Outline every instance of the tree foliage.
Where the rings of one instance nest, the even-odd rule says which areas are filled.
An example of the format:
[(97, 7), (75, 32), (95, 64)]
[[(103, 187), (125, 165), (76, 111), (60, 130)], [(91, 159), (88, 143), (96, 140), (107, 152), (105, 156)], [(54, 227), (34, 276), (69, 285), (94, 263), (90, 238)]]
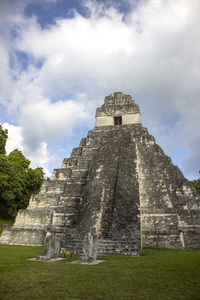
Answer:
[(1, 125), (0, 123), (0, 154), (5, 154), (6, 152), (5, 147), (8, 136), (8, 131), (5, 129), (4, 131)]
[(200, 178), (197, 180), (195, 180), (191, 181), (195, 188), (196, 188), (197, 192), (199, 192), (200, 194)]
[[(44, 173), (42, 168), (38, 168), (34, 169), (30, 168), (30, 161), (23, 155), (21, 151), (16, 149), (8, 155), (5, 154), (3, 150), (0, 156), (0, 217), (7, 219), (13, 219), (16, 215), (18, 210), (22, 208), (26, 208), (28, 204), (31, 194), (39, 192), (41, 184), (44, 178)], [(0, 149), (3, 149), (3, 145), (4, 141), (0, 140)], [(0, 129), (3, 131), (2, 126)], [(4, 147), (5, 150), (5, 144)]]

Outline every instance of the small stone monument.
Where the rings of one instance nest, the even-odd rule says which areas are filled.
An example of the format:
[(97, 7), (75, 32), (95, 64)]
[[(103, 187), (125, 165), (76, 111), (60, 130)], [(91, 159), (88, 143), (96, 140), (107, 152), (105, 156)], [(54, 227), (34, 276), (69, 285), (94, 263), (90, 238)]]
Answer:
[(59, 237), (57, 237), (49, 232), (46, 235), (44, 244), (45, 252), (45, 256), (49, 257), (50, 258), (57, 258), (59, 253), (60, 246), (60, 242), (58, 238)]
[(58, 258), (60, 246), (60, 240), (56, 236), (49, 232), (48, 231), (45, 238), (44, 245), (45, 255), (43, 256), (39, 256), (35, 259), (40, 260), (49, 260)]
[(89, 232), (89, 233), (86, 234), (83, 241), (83, 247), (82, 249), (83, 253), (79, 255), (78, 259), (78, 263), (92, 263), (96, 262), (96, 260), (98, 249), (98, 238), (96, 234), (93, 234)]

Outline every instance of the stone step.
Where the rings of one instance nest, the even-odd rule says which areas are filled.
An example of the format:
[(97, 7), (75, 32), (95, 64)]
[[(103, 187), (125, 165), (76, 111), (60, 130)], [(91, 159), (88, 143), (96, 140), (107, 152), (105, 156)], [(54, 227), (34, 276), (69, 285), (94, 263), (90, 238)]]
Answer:
[(72, 174), (71, 174), (73, 179), (76, 178), (74, 179), (78, 178), (83, 179), (87, 178), (88, 173), (88, 169), (86, 168), (87, 169), (83, 169), (79, 167), (79, 168), (72, 170)]
[(62, 163), (61, 168), (67, 168), (67, 163), (68, 165), (69, 158), (64, 158)]
[(30, 199), (28, 208), (26, 209), (31, 209), (36, 208), (34, 209), (43, 208), (53, 208), (57, 207), (58, 204), (60, 199), (60, 195), (56, 193), (51, 193), (49, 194), (33, 194)]
[(79, 166), (77, 166), (77, 167), (73, 169), (69, 168), (63, 169), (64, 168), (59, 169), (55, 169), (52, 174), (52, 179), (53, 181), (60, 180), (66, 180), (68, 182), (75, 180), (82, 180), (87, 178), (88, 170), (87, 168), (84, 169)]
[(72, 171), (72, 170), (68, 168), (69, 169), (65, 168), (62, 168), (58, 169), (54, 169), (52, 175), (51, 179), (54, 180), (65, 180), (71, 177)]
[(73, 168), (77, 166), (77, 163), (78, 159), (76, 158), (72, 158), (70, 157), (67, 164), (67, 168)]
[(92, 158), (89, 158), (87, 159), (82, 157), (78, 159), (77, 164), (77, 168), (88, 170), (89, 168), (90, 163), (91, 159)]
[(86, 138), (82, 138), (80, 142), (79, 146), (82, 147), (86, 145)]
[(80, 147), (76, 147), (78, 148), (73, 148), (72, 152), (70, 157), (73, 158), (79, 158), (82, 154), (82, 149), (84, 148)]
[(3, 227), (3, 231), (0, 237), (0, 244), (8, 244), (10, 240), (11, 234), (11, 226), (7, 225), (6, 227), (5, 224)]
[[(134, 249), (134, 241), (128, 240), (130, 241), (116, 241), (108, 239), (104, 239), (100, 238), (98, 242), (98, 253), (99, 255), (110, 254), (110, 253), (130, 255), (130, 252), (137, 252), (137, 249)], [(71, 250), (73, 252), (78, 254), (82, 253), (83, 241), (82, 239), (78, 238), (73, 238), (70, 236), (65, 237), (65, 245), (63, 249), (67, 250)]]
[(47, 208), (39, 208), (35, 209), (20, 209), (18, 212), (13, 228), (28, 228), (45, 229), (50, 225), (53, 213), (53, 209)]
[(46, 194), (50, 193), (61, 194), (63, 192), (65, 185), (65, 180), (61, 180), (57, 181), (47, 180), (49, 181), (44, 181), (41, 187), (40, 193), (38, 194)]
[(94, 154), (98, 149), (99, 148), (89, 147), (83, 147), (82, 153), (82, 157), (91, 157), (92, 158)]
[(69, 196), (60, 196), (58, 206), (59, 208), (59, 206), (64, 207), (76, 207), (80, 202), (80, 196), (79, 194), (76, 198), (76, 196), (72, 196), (68, 195)]
[[(7, 244), (16, 245), (25, 245), (38, 246), (42, 246), (44, 242), (44, 240), (46, 233), (46, 229), (38, 228), (37, 228), (34, 226), (33, 226), (29, 228), (19, 228), (13, 227), (9, 234), (9, 241), (7, 241)], [(1, 244), (1, 239), (0, 242)]]
[(79, 194), (79, 197), (84, 186), (85, 181), (81, 181), (83, 182), (66, 182), (65, 188), (64, 189), (63, 196), (78, 196)]

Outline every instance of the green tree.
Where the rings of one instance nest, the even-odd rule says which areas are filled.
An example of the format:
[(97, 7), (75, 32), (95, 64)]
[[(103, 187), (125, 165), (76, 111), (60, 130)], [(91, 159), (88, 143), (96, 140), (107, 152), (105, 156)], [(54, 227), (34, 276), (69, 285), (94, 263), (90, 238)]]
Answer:
[[(200, 177), (199, 179), (191, 181), (192, 185), (193, 184), (197, 191), (198, 192), (200, 193)], [(199, 173), (200, 175), (200, 170)]]
[(15, 201), (16, 196), (20, 196), (22, 193), (21, 185), (19, 184), (18, 179), (15, 173), (15, 170), (12, 164), (5, 155), (0, 155), (0, 216), (5, 219), (10, 218), (14, 218), (15, 215), (17, 211), (17, 204)]
[(191, 181), (195, 188), (196, 188), (197, 192), (199, 192), (200, 194), (200, 179), (196, 180)]
[(7, 129), (3, 130), (1, 123), (0, 125), (0, 154), (5, 154), (6, 152), (5, 147), (8, 136), (8, 132)]
[(21, 208), (26, 208), (29, 202), (30, 197), (34, 192), (34, 194), (39, 192), (42, 182), (44, 179), (44, 174), (43, 169), (38, 167), (39, 168), (34, 169), (30, 168), (30, 160), (26, 159), (22, 152), (16, 149), (8, 155), (8, 159), (12, 164), (14, 168), (15, 172), (15, 177), (17, 176), (19, 184), (19, 185), (22, 189), (22, 194), (19, 194), (16, 190), (16, 196), (15, 201), (18, 203), (17, 210)]
[[(39, 192), (41, 184), (44, 179), (44, 173), (42, 168), (38, 168), (34, 169), (30, 168), (30, 161), (23, 155), (21, 151), (16, 149), (6, 156), (4, 152), (0, 154), (0, 217), (7, 219), (14, 219), (19, 209), (27, 207), (31, 194)], [(5, 144), (4, 147), (5, 150)]]

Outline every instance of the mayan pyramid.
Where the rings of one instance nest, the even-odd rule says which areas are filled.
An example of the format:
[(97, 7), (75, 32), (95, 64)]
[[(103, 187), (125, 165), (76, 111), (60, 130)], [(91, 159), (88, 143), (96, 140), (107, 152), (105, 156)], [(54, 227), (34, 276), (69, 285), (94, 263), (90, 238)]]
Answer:
[(118, 92), (105, 97), (105, 103), (96, 112), (96, 127), (88, 133), (87, 137), (81, 140), (79, 147), (73, 149), (70, 158), (65, 158), (60, 169), (54, 169), (51, 180), (43, 182), (40, 193), (31, 197), (29, 205), (27, 209), (19, 211), (14, 224), (11, 230), (4, 230), (1, 237), (0, 243), (27, 245), (43, 245), (46, 234), (50, 232), (60, 238), (61, 247), (78, 252), (85, 234), (93, 232), (98, 235), (99, 243), (99, 253), (110, 253), (130, 255), (140, 255), (141, 246), (152, 246), (172, 248), (183, 248), (187, 247), (200, 248), (200, 194), (196, 193), (195, 189), (187, 179), (185, 179), (179, 168), (173, 165), (171, 160), (156, 143), (155, 140), (141, 124), (139, 107), (129, 95)]

